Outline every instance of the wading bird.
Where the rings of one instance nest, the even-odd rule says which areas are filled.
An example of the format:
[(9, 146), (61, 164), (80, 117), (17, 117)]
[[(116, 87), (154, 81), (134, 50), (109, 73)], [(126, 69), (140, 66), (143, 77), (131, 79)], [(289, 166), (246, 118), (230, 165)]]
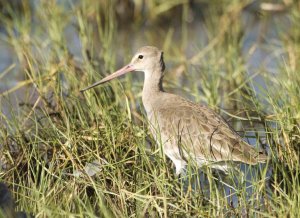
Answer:
[(165, 66), (163, 58), (163, 52), (156, 47), (146, 46), (139, 49), (132, 59), (130, 63), (114, 73), (86, 88), (82, 90), (82, 92), (132, 71), (139, 71), (144, 72), (144, 83), (142, 95), (142, 100), (150, 125), (151, 132), (157, 143), (161, 143), (165, 154), (171, 159), (175, 166), (177, 175), (183, 172), (190, 159), (200, 167), (204, 164), (226, 172), (232, 165), (231, 163), (240, 162), (252, 165), (267, 161), (267, 156), (261, 151), (256, 149), (247, 143), (227, 124), (223, 118), (211, 109), (206, 106), (194, 103), (179, 96), (165, 92), (162, 83)]

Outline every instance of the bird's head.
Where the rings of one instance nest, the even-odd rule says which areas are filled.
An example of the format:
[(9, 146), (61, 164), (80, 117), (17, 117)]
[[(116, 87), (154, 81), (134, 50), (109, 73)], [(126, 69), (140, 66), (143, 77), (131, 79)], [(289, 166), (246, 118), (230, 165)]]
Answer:
[(147, 74), (154, 71), (155, 69), (159, 69), (159, 73), (163, 73), (165, 67), (163, 59), (163, 52), (157, 48), (152, 46), (145, 46), (141, 48), (140, 48), (133, 57), (130, 63), (125, 66), (117, 71), (99, 81), (95, 83), (90, 86), (83, 89), (80, 91), (82, 92), (99, 85), (109, 81), (120, 76), (133, 71), (141, 71), (146, 73)]

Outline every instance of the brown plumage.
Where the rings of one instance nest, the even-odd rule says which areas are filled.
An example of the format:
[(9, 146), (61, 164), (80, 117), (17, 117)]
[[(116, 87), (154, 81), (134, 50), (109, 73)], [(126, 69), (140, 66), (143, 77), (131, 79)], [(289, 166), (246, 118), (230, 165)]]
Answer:
[(267, 160), (267, 156), (262, 152), (257, 150), (243, 140), (222, 118), (222, 117), (206, 106), (194, 103), (176, 95), (168, 93), (163, 90), (162, 82), (164, 69), (163, 53), (155, 47), (150, 46), (146, 46), (139, 49), (129, 64), (98, 82), (81, 91), (84, 91), (124, 74), (131, 71), (144, 71), (145, 77), (142, 98), (149, 122), (151, 132), (157, 143), (161, 143), (164, 149), (164, 153), (172, 160), (176, 168), (176, 174), (181, 173), (190, 159), (200, 166), (204, 164), (210, 165), (211, 167), (226, 171), (229, 166), (229, 161), (240, 162), (253, 165)]

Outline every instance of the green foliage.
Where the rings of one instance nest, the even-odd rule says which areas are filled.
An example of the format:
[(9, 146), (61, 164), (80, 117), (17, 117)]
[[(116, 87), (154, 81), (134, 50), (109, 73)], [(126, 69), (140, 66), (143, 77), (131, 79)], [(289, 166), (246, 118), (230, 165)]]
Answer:
[[(11, 5), (3, 6), (8, 14), (1, 14), (1, 21), (6, 33), (1, 33), (1, 40), (9, 44), (15, 53), (17, 67), (10, 66), (25, 78), (18, 84), (0, 95), (0, 104), (7, 102), (11, 114), (0, 113), (0, 145), (0, 160), (3, 168), (0, 173), (0, 180), (9, 185), (17, 202), (17, 208), (33, 213), (38, 217), (238, 217), (246, 215), (250, 217), (298, 217), (300, 205), (299, 150), (300, 129), (299, 124), (300, 103), (299, 94), (299, 61), (300, 55), (299, 28), (295, 28), (282, 39), (287, 52), (280, 75), (263, 74), (268, 84), (258, 92), (254, 90), (252, 77), (248, 78), (241, 50), (243, 32), (239, 18), (247, 1), (198, 1), (208, 9), (203, 12), (206, 42), (195, 39), (194, 43), (198, 49), (193, 56), (188, 58), (184, 52), (189, 45), (188, 36), (193, 33), (188, 22), (190, 14), (189, 1), (135, 1), (135, 7), (128, 1), (80, 1), (76, 4), (44, 0), (33, 7), (28, 1), (23, 1), (19, 14), (14, 11)], [(143, 35), (143, 43), (163, 47), (167, 64), (166, 90), (182, 90), (181, 94), (208, 104), (239, 125), (247, 121), (251, 127), (246, 127), (246, 132), (260, 140), (259, 130), (265, 134), (270, 152), (270, 160), (267, 166), (246, 168), (245, 175), (234, 171), (227, 176), (217, 174), (209, 169), (202, 169), (205, 173), (198, 173), (193, 165), (189, 166), (186, 178), (175, 177), (172, 163), (161, 153), (161, 146), (147, 140), (149, 133), (140, 98), (142, 82), (132, 76), (125, 77), (124, 82), (115, 81), (82, 94), (78, 91), (128, 61), (133, 50), (130, 46), (135, 37), (132, 32)], [(84, 173), (79, 178), (74, 175), (74, 171), (82, 171), (86, 165), (95, 160), (101, 164), (100, 172), (92, 177)], [(295, 2), (290, 15), (291, 23), (299, 25), (300, 19), (299, 7)], [(23, 101), (17, 107), (10, 99), (12, 94), (25, 89)], [(67, 32), (73, 33), (72, 37), (78, 37), (79, 52), (72, 52), (72, 39)], [(161, 19), (167, 22), (174, 19), (181, 28), (178, 34), (173, 25), (162, 25)], [(144, 24), (148, 27), (144, 32), (138, 31)], [(173, 10), (182, 12), (180, 17), (174, 15)], [(272, 168), (272, 174), (266, 170)]]

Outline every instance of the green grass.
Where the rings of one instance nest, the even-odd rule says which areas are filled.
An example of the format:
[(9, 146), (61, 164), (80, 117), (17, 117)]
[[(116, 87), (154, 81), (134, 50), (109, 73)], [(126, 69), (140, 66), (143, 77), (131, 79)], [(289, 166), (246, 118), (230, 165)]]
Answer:
[[(281, 36), (286, 56), (278, 58), (281, 69), (276, 77), (262, 69), (257, 73), (266, 79), (267, 85), (258, 92), (253, 89), (255, 82), (247, 75), (245, 60), (241, 54), (244, 32), (240, 21), (241, 11), (247, 1), (213, 1), (203, 6), (206, 43), (199, 39), (189, 42), (189, 35), (194, 32), (187, 21), (190, 13), (187, 1), (146, 1), (146, 12), (141, 5), (143, 1), (135, 1), (137, 7), (125, 9), (133, 16), (126, 19), (116, 12), (117, 1), (86, 1), (66, 7), (53, 1), (43, 1), (33, 10), (27, 1), (23, 1), (21, 14), (6, 5), (0, 19), (7, 34), (1, 33), (0, 40), (10, 45), (14, 53), (14, 63), (0, 79), (4, 79), (14, 72), (23, 76), (23, 80), (0, 95), (0, 104), (10, 108), (10, 115), (0, 114), (0, 127), (1, 162), (5, 163), (0, 173), (0, 180), (9, 185), (17, 202), (17, 209), (29, 211), (39, 217), (151, 217), (239, 217), (246, 214), (250, 217), (298, 217), (300, 205), (299, 155), (300, 131), (299, 127), (300, 105), (299, 88), (300, 28), (296, 28), (300, 23), (299, 5), (292, 3), (289, 13), (290, 22), (296, 26)], [(174, 166), (162, 153), (160, 145), (148, 142), (149, 131), (141, 100), (142, 78), (133, 74), (82, 94), (78, 91), (129, 61), (134, 50), (130, 45), (137, 35), (142, 34), (143, 44), (151, 44), (163, 49), (167, 66), (165, 84), (166, 90), (179, 90), (181, 94), (208, 105), (219, 112), (238, 128), (244, 130), (246, 135), (259, 138), (259, 132), (265, 133), (270, 152), (270, 160), (266, 166), (252, 167), (246, 170), (250, 179), (235, 171), (225, 178), (212, 172), (210, 168), (201, 169), (206, 173), (198, 173), (192, 164), (188, 167), (187, 180), (183, 181), (174, 174)], [(86, 175), (77, 178), (72, 174), (94, 160), (101, 162), (101, 171), (93, 177)], [(66, 32), (69, 27), (80, 42), (79, 53), (71, 53), (72, 41)], [(23, 101), (16, 106), (11, 98), (18, 92), (23, 92)], [(191, 42), (197, 46), (192, 56), (187, 56), (184, 51)], [(183, 11), (182, 16), (174, 16), (174, 10)], [(164, 24), (161, 19), (167, 23), (177, 18), (176, 24)], [(205, 181), (199, 189), (199, 176)], [(272, 174), (267, 174), (267, 169), (272, 169)], [(234, 198), (235, 206), (230, 203)], [(179, 33), (176, 25), (181, 27)], [(233, 187), (229, 193), (228, 186)], [(252, 193), (247, 188), (251, 187)]]

